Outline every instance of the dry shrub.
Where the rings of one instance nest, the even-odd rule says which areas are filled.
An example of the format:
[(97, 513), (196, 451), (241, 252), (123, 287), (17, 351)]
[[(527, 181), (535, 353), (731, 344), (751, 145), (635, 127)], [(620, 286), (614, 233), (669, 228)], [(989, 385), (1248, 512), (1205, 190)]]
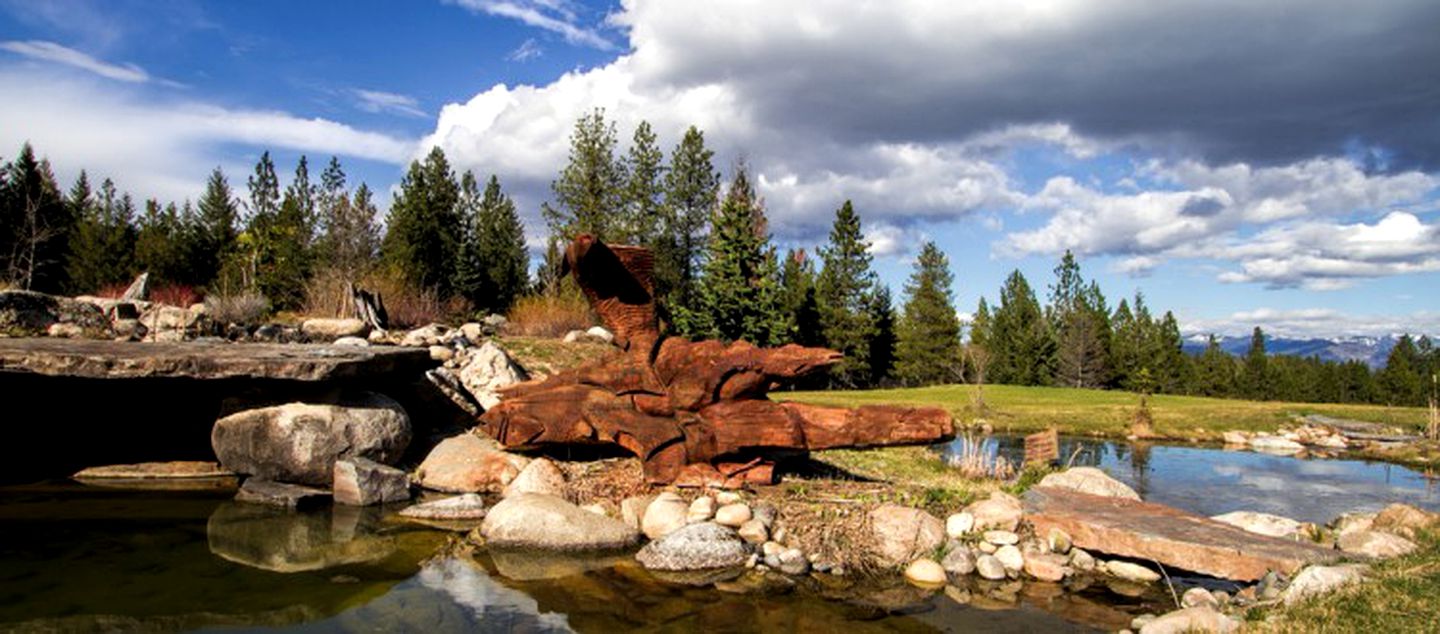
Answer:
[(987, 449), (984, 437), (967, 432), (964, 437), (960, 453), (949, 456), (948, 465), (957, 470), (966, 478), (1008, 480), (1016, 474), (1015, 466), (998, 452), (991, 453)]
[(570, 331), (588, 329), (593, 323), (591, 311), (585, 299), (577, 293), (561, 293), (553, 295), (537, 295), (520, 298), (507, 314), (506, 332), (511, 335), (539, 337), (560, 337)]
[(188, 307), (203, 301), (204, 297), (193, 287), (180, 284), (168, 284), (152, 288), (149, 292), (149, 301), (180, 307)]
[(363, 280), (352, 280), (344, 271), (331, 267), (318, 270), (305, 284), (302, 311), (305, 315), (316, 317), (329, 317), (340, 318), (353, 317), (355, 313), (354, 306), (349, 291), (349, 282), (355, 281), (364, 288)]
[(260, 293), (253, 291), (242, 291), (234, 294), (211, 294), (205, 298), (206, 314), (214, 321), (223, 324), (231, 324), (252, 325), (260, 323), (269, 310), (269, 301)]
[(128, 289), (131, 283), (119, 283), (106, 285), (97, 290), (94, 294), (95, 297), (114, 299), (120, 298)]
[(327, 268), (318, 271), (307, 281), (303, 306), (301, 311), (304, 315), (318, 317), (355, 317), (354, 305), (349, 290), (349, 283), (354, 282), (356, 286), (379, 296), (384, 305), (391, 328), (417, 327), (433, 323), (452, 323), (466, 320), (472, 311), (469, 303), (462, 298), (441, 299), (434, 291), (417, 289), (407, 282), (402, 275), (387, 271), (378, 271), (365, 274), (356, 279), (341, 269)]

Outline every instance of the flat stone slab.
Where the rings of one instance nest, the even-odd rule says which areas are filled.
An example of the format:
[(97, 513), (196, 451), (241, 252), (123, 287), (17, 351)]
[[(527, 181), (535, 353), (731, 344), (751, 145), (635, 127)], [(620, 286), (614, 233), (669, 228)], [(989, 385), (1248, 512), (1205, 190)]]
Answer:
[(1051, 529), (1060, 529), (1070, 535), (1075, 546), (1088, 550), (1145, 561), (1156, 561), (1168, 567), (1239, 581), (1256, 581), (1271, 570), (1289, 576), (1308, 564), (1334, 562), (1343, 557), (1343, 553), (1312, 544), (1261, 535), (1164, 505), (1118, 498), (1102, 497), (1038, 486), (1025, 493), (1026, 518), (1040, 535), (1048, 534)]
[(117, 479), (132, 480), (148, 479), (165, 480), (234, 477), (238, 474), (221, 467), (216, 462), (196, 461), (174, 461), (172, 462), (152, 462), (92, 467), (81, 470), (71, 477), (77, 479)]
[(234, 378), (322, 381), (380, 376), (394, 373), (417, 376), (436, 365), (425, 349), (379, 346), (361, 347), (307, 344), (242, 344), (187, 342), (137, 342), (52, 338), (0, 338), (0, 372), (24, 373), (62, 377), (117, 379), (152, 378), (227, 379)]

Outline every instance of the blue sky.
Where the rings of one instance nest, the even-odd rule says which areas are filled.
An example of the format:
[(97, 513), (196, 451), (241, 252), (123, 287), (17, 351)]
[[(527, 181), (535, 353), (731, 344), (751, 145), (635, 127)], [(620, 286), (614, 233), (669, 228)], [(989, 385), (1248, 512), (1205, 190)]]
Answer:
[(1427, 2), (1352, 3), (1279, 0), (1261, 5), (1185, 1), (1162, 8), (1131, 0), (988, 3), (715, 2), (516, 0), (303, 2), (0, 2), (0, 148), (10, 155), (28, 138), (67, 184), (82, 167), (141, 197), (194, 198), (216, 164), (240, 187), (259, 153), (269, 148), (286, 171), (303, 152), (316, 164), (337, 153), (352, 178), (380, 191), (383, 206), (407, 162), (438, 143), (459, 168), (498, 174), (519, 204), (536, 243), (542, 231), (537, 210), (564, 158), (569, 129), (578, 115), (603, 106), (626, 140), (637, 121), (649, 120), (668, 149), (689, 124), (703, 129), (723, 169), (742, 157), (756, 173), (778, 243), (809, 248), (823, 241), (830, 214), (846, 198), (854, 199), (874, 243), (877, 270), (898, 296), (920, 241), (934, 239), (949, 254), (957, 278), (957, 310), (969, 312), (982, 292), (993, 301), (1003, 276), (1019, 267), (1042, 295), (1061, 251), (1073, 248), (1113, 301), (1140, 289), (1154, 308), (1175, 310), (1187, 332), (1246, 333), (1253, 324), (1293, 336), (1440, 332), (1440, 99), (1433, 86), (1440, 67), (1440, 9)]

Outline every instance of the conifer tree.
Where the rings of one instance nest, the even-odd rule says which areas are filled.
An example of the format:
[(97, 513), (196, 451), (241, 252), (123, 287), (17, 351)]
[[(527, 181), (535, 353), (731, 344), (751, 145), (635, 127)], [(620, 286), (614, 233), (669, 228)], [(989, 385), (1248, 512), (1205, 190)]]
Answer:
[(62, 197), (47, 160), (37, 159), (30, 144), (25, 142), (18, 157), (8, 165), (0, 195), (0, 273), (7, 281), (25, 289), (57, 293), (68, 285), (66, 272), (69, 267), (71, 236), (75, 228), (76, 219)]
[(654, 243), (654, 269), (656, 292), (662, 316), (671, 322), (678, 311), (695, 311), (698, 305), (698, 294), (695, 287), (702, 253), (707, 241), (706, 227), (716, 205), (721, 177), (712, 164), (713, 152), (706, 148), (702, 132), (691, 126), (671, 154), (670, 166), (664, 177), (664, 200), (661, 210), (661, 231)]
[(1047, 385), (1052, 381), (1054, 373), (1054, 341), (1039, 304), (1028, 282), (1019, 271), (1015, 269), (1007, 279), (1001, 290), (1000, 304), (994, 313), (989, 335), (990, 350), (992, 358), (990, 372), (993, 382), (1020, 385)]
[(1425, 406), (1426, 387), (1417, 368), (1424, 364), (1410, 335), (1406, 334), (1399, 338), (1388, 354), (1385, 367), (1379, 372), (1378, 383), (1385, 403), (1394, 406)]
[(84, 207), (85, 214), (80, 220), (71, 245), (75, 255), (71, 260), (71, 278), (73, 286), (87, 293), (99, 292), (104, 287), (128, 282), (134, 274), (132, 255), (135, 243), (134, 206), (129, 194), (119, 194), (112, 180), (106, 179), (101, 186), (99, 195), (94, 203)]
[(352, 194), (348, 192), (346, 175), (337, 158), (333, 156), (322, 175), (316, 198), (320, 229), (316, 256), (322, 265), (332, 268), (347, 281), (355, 282), (372, 266), (379, 241), (374, 202), (368, 186), (362, 183)]
[(1244, 359), (1241, 376), (1239, 381), (1242, 395), (1247, 399), (1258, 400), (1269, 400), (1272, 396), (1273, 384), (1267, 356), (1265, 338), (1262, 330), (1257, 326), (1253, 330), (1250, 344)]
[(542, 204), (542, 213), (553, 235), (559, 236), (567, 243), (579, 234), (590, 234), (606, 242), (619, 244), (626, 240), (625, 228), (619, 220), (625, 201), (626, 177), (624, 164), (615, 158), (616, 134), (614, 123), (606, 121), (603, 109), (598, 108), (577, 120), (570, 139), (569, 161), (551, 186), (555, 199), (553, 207), (549, 202)]
[(867, 357), (869, 364), (868, 386), (884, 386), (891, 380), (894, 370), (897, 342), (896, 324), (897, 318), (893, 305), (891, 293), (887, 285), (877, 282), (876, 287), (867, 300), (867, 310), (874, 329), (867, 343)]
[(1221, 349), (1218, 339), (1211, 335), (1203, 352), (1196, 361), (1197, 370), (1195, 387), (1199, 395), (1212, 397), (1228, 397), (1234, 394), (1236, 375), (1235, 360)]
[(665, 171), (663, 151), (658, 147), (656, 136), (647, 121), (641, 121), (636, 128), (625, 161), (625, 174), (627, 178), (623, 194), (623, 212), (620, 233), (624, 242), (654, 248), (663, 228), (664, 179)]
[(934, 242), (926, 242), (922, 247), (913, 272), (904, 289), (906, 299), (897, 330), (896, 376), (905, 385), (915, 386), (951, 382), (959, 376), (962, 362), (959, 320), (953, 305), (953, 277), (946, 257)]
[(382, 248), (384, 259), (410, 283), (419, 289), (431, 291), (442, 297), (451, 297), (453, 273), (458, 261), (460, 219), (459, 210), (459, 187), (442, 150), (435, 146), (423, 162), (412, 162), (391, 207), (387, 229)]
[(1192, 378), (1192, 370), (1189, 359), (1183, 351), (1183, 340), (1180, 333), (1178, 323), (1172, 312), (1166, 311), (1159, 322), (1155, 324), (1148, 355), (1154, 360), (1154, 376), (1156, 392), (1176, 394), (1186, 392)]
[(138, 230), (135, 246), (135, 260), (141, 271), (149, 272), (153, 282), (183, 283), (187, 278), (186, 270), (191, 266), (187, 260), (185, 226), (178, 210), (172, 202), (163, 208), (158, 201), (151, 199), (145, 203), (145, 210), (138, 222)]
[(850, 387), (863, 385), (870, 375), (869, 342), (876, 334), (876, 326), (868, 305), (877, 280), (870, 267), (869, 243), (865, 241), (861, 232), (861, 221), (848, 200), (837, 210), (827, 245), (820, 250), (822, 266), (817, 283), (817, 296), (823, 332), (827, 346), (844, 354), (844, 360), (832, 369), (830, 376), (832, 385)]
[(1068, 249), (1056, 269), (1056, 282), (1051, 287), (1050, 303), (1047, 309), (1047, 321), (1053, 325), (1056, 342), (1056, 370), (1055, 383), (1062, 386), (1090, 388), (1102, 386), (1106, 381), (1109, 361), (1108, 356), (1109, 324), (1103, 296), (1096, 284), (1085, 285), (1078, 262)]
[(225, 176), (220, 167), (216, 167), (208, 178), (206, 188), (197, 204), (198, 212), (197, 224), (199, 231), (194, 255), (195, 279), (197, 284), (209, 286), (220, 276), (221, 270), (237, 251), (238, 241), (237, 221), (239, 216), (237, 202)]
[(472, 306), (478, 306), (483, 296), (489, 292), (485, 277), (485, 266), (479, 251), (480, 237), (485, 230), (480, 219), (481, 195), (477, 181), (472, 171), (467, 171), (461, 175), (459, 184), (457, 210), (462, 221), (459, 230), (457, 258), (455, 263), (453, 283), (456, 293), (470, 302)]
[(522, 225), (512, 199), (502, 192), (498, 177), (491, 175), (480, 202), (478, 221), (482, 229), (478, 236), (478, 256), (484, 266), (485, 296), (475, 303), (478, 308), (494, 313), (506, 313), (528, 286), (529, 257)]
[(682, 308), (674, 315), (677, 329), (691, 336), (745, 341), (762, 346), (774, 345), (784, 337), (785, 329), (781, 320), (781, 301), (777, 266), (773, 247), (769, 243), (763, 206), (750, 184), (748, 175), (743, 166), (738, 169), (725, 198), (715, 213), (699, 286), (698, 310), (690, 311)]
[(782, 317), (787, 331), (781, 343), (793, 343), (806, 346), (819, 346), (823, 344), (816, 294), (816, 275), (813, 265), (805, 250), (789, 250), (784, 258), (781, 274)]
[(301, 155), (293, 179), (286, 189), (269, 233), (265, 238), (265, 249), (259, 281), (261, 290), (277, 307), (297, 308), (303, 299), (305, 282), (312, 271), (315, 239), (316, 195), (315, 186), (310, 182), (306, 157)]

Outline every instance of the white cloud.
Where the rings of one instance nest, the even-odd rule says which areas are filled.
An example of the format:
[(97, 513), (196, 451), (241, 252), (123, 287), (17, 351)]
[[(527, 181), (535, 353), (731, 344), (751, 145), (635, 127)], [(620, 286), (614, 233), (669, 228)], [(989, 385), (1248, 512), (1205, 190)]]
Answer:
[(1236, 312), (1224, 317), (1213, 319), (1181, 319), (1182, 332), (1186, 335), (1211, 333), (1234, 336), (1246, 336), (1258, 325), (1267, 335), (1289, 338), (1318, 338), (1360, 336), (1375, 337), (1403, 333), (1440, 333), (1440, 312), (1422, 311), (1406, 314), (1352, 314), (1328, 308), (1288, 309), (1260, 308), (1253, 310)]
[(70, 66), (109, 79), (125, 82), (142, 83), (151, 81), (151, 77), (145, 70), (134, 64), (112, 64), (54, 42), (34, 40), (28, 41), (10, 41), (0, 42), (0, 48), (32, 59)]
[(419, 108), (418, 102), (415, 98), (405, 95), (394, 93), (361, 89), (356, 89), (352, 91), (359, 101), (356, 107), (364, 111), (372, 113), (387, 113), (415, 117), (424, 117), (428, 114)]
[(1413, 214), (1392, 211), (1374, 224), (1348, 224), (1313, 222), (1286, 225), (1268, 230), (1251, 239), (1222, 251), (1240, 261), (1242, 270), (1222, 273), (1219, 279), (1226, 282), (1261, 282), (1273, 287), (1301, 286), (1313, 290), (1337, 290), (1349, 287), (1355, 279), (1435, 271), (1440, 269), (1440, 228), (1425, 224)]
[(506, 55), (505, 59), (517, 62), (524, 62), (544, 56), (544, 50), (533, 37), (524, 41), (521, 45)]
[(570, 43), (588, 46), (602, 50), (614, 50), (615, 44), (598, 33), (595, 29), (580, 26), (575, 11), (569, 8), (568, 3), (551, 0), (445, 0), (474, 12), (517, 20), (527, 25), (556, 33)]

